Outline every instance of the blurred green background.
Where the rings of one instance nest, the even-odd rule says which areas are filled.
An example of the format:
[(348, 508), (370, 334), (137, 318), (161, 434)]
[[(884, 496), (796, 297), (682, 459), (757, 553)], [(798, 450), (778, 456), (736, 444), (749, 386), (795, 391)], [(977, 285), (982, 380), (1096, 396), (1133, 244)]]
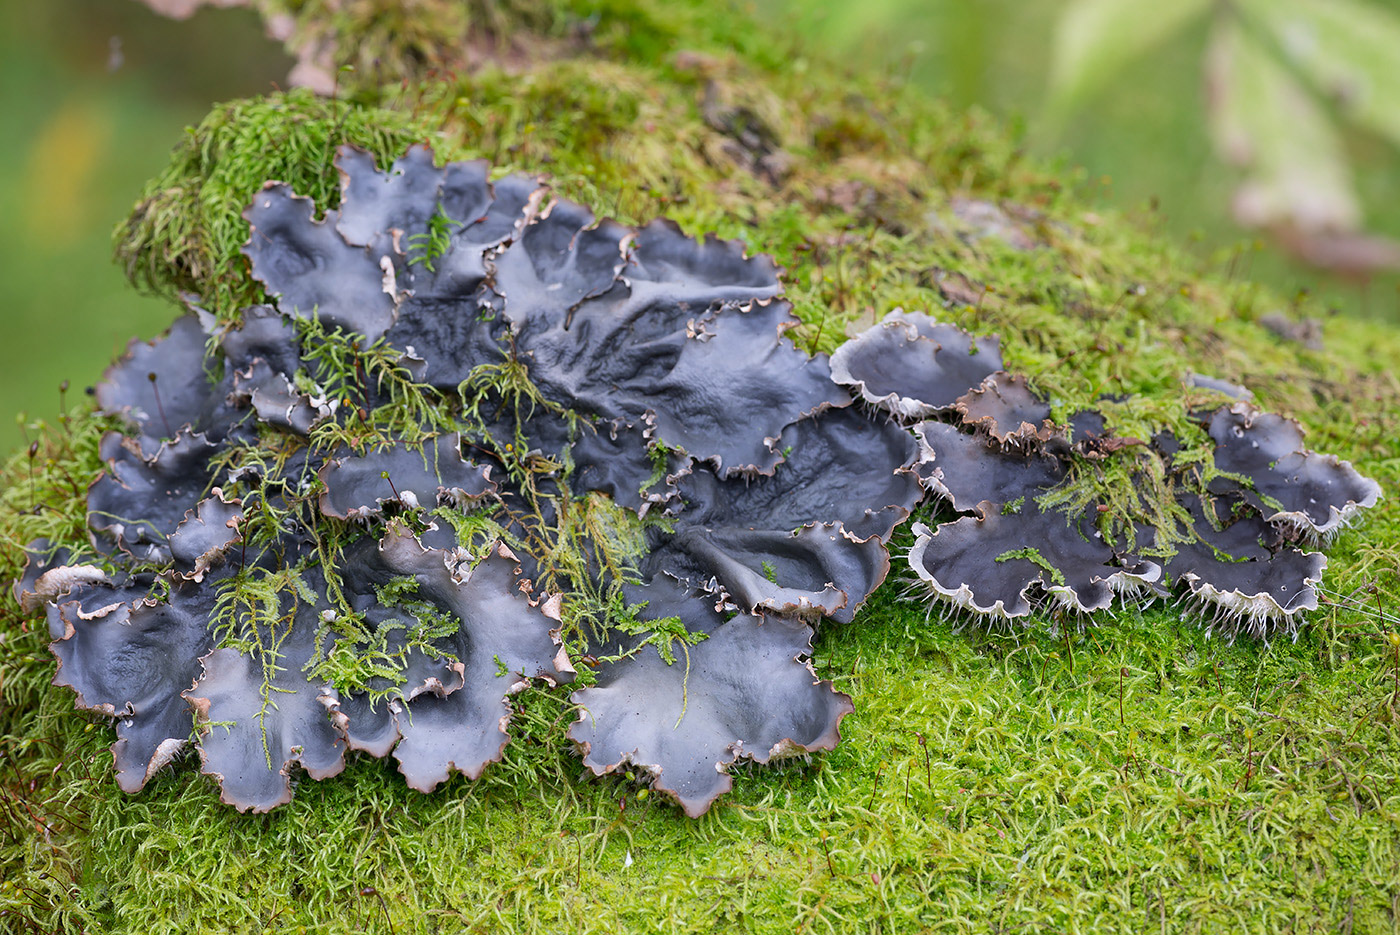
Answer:
[(61, 381), (70, 380), (69, 402), (99, 379), (103, 368), (137, 335), (152, 337), (179, 313), (168, 302), (138, 295), (111, 259), (111, 230), (130, 210), (144, 183), (161, 169), (186, 126), (199, 120), (215, 100), (264, 92), (284, 77), (291, 63), (276, 45), (264, 39), (258, 18), (246, 10), (206, 10), (185, 24), (162, 19), (132, 0), (8, 0), (0, 5), (0, 138), (8, 141), (0, 152), (0, 340), (0, 450), (7, 453), (23, 442), (22, 423), (28, 418), (52, 419), (59, 411)]
[[(25, 418), (52, 418), (59, 410), (59, 383), (71, 380), (70, 397), (93, 383), (132, 336), (152, 337), (178, 313), (168, 303), (137, 295), (111, 260), (110, 234), (188, 125), (198, 120), (214, 101), (264, 92), (283, 80), (291, 63), (247, 10), (203, 10), (184, 23), (163, 20), (132, 0), (14, 0), (0, 5), (0, 133), (9, 143), (0, 153), (0, 311), (4, 325), (0, 360), (0, 450), (22, 445)], [(1319, 301), (1309, 314), (1349, 314), (1400, 322), (1400, 292), (1392, 275), (1361, 283), (1308, 271), (1231, 221), (1227, 207), (1238, 175), (1215, 158), (1207, 133), (1201, 65), (1207, 40), (1207, 22), (1192, 23), (1090, 91), (1085, 103), (1056, 127), (1044, 118), (1055, 31), (1065, 0), (759, 0), (758, 15), (830, 52), (848, 69), (890, 71), (960, 106), (983, 108), (1004, 118), (1034, 152), (1062, 163), (1090, 192), (1152, 227), (1195, 246), (1204, 261), (1229, 274), (1262, 278), (1287, 298), (1306, 290)], [(1344, 139), (1371, 230), (1400, 235), (1396, 150), (1375, 138), (1350, 130)]]

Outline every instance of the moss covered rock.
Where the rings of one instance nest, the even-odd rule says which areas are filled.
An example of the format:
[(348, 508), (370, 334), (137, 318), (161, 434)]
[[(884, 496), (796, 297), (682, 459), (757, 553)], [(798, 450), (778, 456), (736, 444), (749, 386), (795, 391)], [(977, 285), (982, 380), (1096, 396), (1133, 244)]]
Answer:
[[(429, 797), (407, 790), (380, 761), (355, 760), (335, 783), (304, 782), (292, 804), (266, 817), (241, 816), (219, 805), (217, 788), (193, 770), (160, 773), (137, 798), (121, 793), (111, 773), (111, 728), (73, 713), (72, 693), (55, 686), (46, 628), (7, 597), (0, 607), (0, 927), (21, 931), (522, 930), (966, 931), (1012, 927), (1053, 930), (1392, 930), (1400, 916), (1400, 627), (1395, 618), (1400, 513), (1392, 496), (1332, 546), (1321, 606), (1291, 643), (1215, 640), (1173, 606), (1134, 607), (1089, 630), (1047, 619), (1015, 635), (934, 620), (892, 580), (850, 625), (821, 631), (815, 668), (857, 703), (835, 753), (737, 777), (732, 795), (694, 823), (638, 785), (594, 782), (557, 738), (574, 715), (559, 695), (530, 689), (515, 698), (515, 744), (474, 783), (457, 777)], [(1028, 161), (1004, 130), (873, 74), (852, 75), (726, 5), (612, 1), (492, 6), (423, 2), (411, 30), (388, 28), (376, 3), (275, 5), (341, 64), (342, 100), (301, 91), (221, 105), (188, 134), (117, 233), (117, 255), (137, 286), (172, 297), (191, 291), (223, 319), (263, 297), (239, 250), (249, 236), (243, 210), (268, 178), (330, 207), (338, 196), (337, 145), (363, 146), (384, 165), (415, 142), (431, 142), (440, 158), (488, 158), (499, 172), (546, 173), (557, 192), (631, 225), (669, 216), (689, 234), (739, 238), (779, 262), (804, 349), (827, 351), (897, 307), (928, 311), (975, 334), (997, 334), (1008, 369), (1025, 374), (1060, 419), (1107, 393), (1133, 397), (1106, 415), (1119, 436), (1144, 438), (1163, 428), (1188, 433), (1192, 372), (1248, 386), (1264, 407), (1299, 419), (1313, 447), (1346, 457), (1392, 492), (1400, 475), (1399, 334), (1384, 325), (1330, 318), (1319, 350), (1283, 340), (1257, 320), (1289, 306), (1246, 280), (1222, 279), (1081, 191), (1075, 179)], [(28, 541), (80, 541), (105, 419), (80, 406), (8, 462), (3, 483), (4, 580), (17, 578)], [(1126, 513), (1153, 511), (1152, 496), (1109, 460), (1081, 483)], [(350, 59), (350, 36), (379, 35), (380, 54)]]

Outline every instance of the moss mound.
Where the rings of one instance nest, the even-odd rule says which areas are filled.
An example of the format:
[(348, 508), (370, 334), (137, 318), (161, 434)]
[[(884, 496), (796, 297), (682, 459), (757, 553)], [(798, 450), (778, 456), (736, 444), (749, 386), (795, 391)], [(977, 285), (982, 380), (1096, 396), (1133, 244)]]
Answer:
[[(303, 781), (292, 804), (267, 816), (243, 817), (218, 804), (216, 786), (189, 768), (162, 773), (138, 798), (120, 794), (110, 772), (111, 729), (73, 714), (70, 693), (49, 686), (54, 666), (42, 628), (5, 596), (0, 620), (0, 929), (19, 931), (642, 931), (963, 931), (1016, 928), (1063, 931), (1392, 930), (1400, 919), (1400, 624), (1400, 508), (1392, 496), (1331, 547), (1324, 604), (1293, 643), (1221, 642), (1171, 606), (1146, 606), (1088, 630), (1050, 618), (1012, 635), (929, 617), (895, 575), (852, 625), (822, 629), (816, 671), (856, 698), (841, 747), (828, 756), (738, 775), (733, 793), (697, 822), (635, 785), (586, 781), (581, 763), (556, 742), (569, 713), (554, 696), (524, 693), (505, 761), (426, 797), (406, 789), (389, 765), (364, 759), (332, 783)], [(738, 237), (778, 258), (809, 350), (827, 350), (895, 307), (929, 310), (975, 333), (999, 333), (1007, 360), (1065, 413), (1106, 393), (1133, 393), (1142, 403), (1113, 412), (1121, 435), (1183, 425), (1188, 371), (1247, 384), (1265, 407), (1300, 419), (1312, 447), (1340, 454), (1392, 491), (1400, 478), (1400, 386), (1388, 368), (1400, 354), (1400, 334), (1376, 325), (1330, 319), (1322, 351), (1283, 342), (1254, 320), (1289, 306), (1251, 283), (1215, 276), (1023, 156), (1001, 129), (878, 78), (846, 76), (809, 51), (774, 42), (741, 13), (693, 3), (666, 20), (643, 0), (519, 9), (551, 54), (530, 59), (513, 43), (476, 71), (404, 83), (357, 80), (349, 100), (330, 102), (297, 92), (219, 106), (183, 140), (118, 232), (117, 254), (137, 286), (168, 295), (192, 290), (224, 317), (260, 297), (238, 249), (248, 235), (241, 212), (265, 179), (279, 179), (328, 206), (337, 194), (334, 146), (347, 141), (389, 158), (413, 142), (432, 141), (440, 158), (488, 157), (498, 171), (547, 172), (559, 193), (631, 224), (666, 214), (690, 233)], [(104, 421), (84, 405), (48, 426), (4, 468), (0, 578), (15, 578), (28, 540), (79, 536)], [(452, 65), (417, 52), (394, 60), (426, 68)], [(1114, 491), (1112, 469), (1084, 481)], [(1140, 492), (1121, 490), (1118, 502), (1132, 510)]]

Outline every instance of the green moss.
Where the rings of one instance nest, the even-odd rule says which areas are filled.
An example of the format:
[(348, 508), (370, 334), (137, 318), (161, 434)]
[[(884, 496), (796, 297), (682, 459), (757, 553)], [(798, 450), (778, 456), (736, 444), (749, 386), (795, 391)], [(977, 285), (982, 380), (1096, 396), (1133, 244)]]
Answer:
[[(1179, 480), (1168, 472), (1163, 459), (1152, 452), (1128, 448), (1111, 455), (1104, 461), (1079, 460), (1072, 463), (1066, 480), (1035, 499), (1043, 510), (1061, 510), (1068, 520), (1082, 517), (1091, 506), (1098, 506), (1097, 528), (1107, 542), (1149, 558), (1166, 558), (1176, 553), (1179, 545), (1195, 540), (1190, 516), (1176, 499)], [(1139, 531), (1144, 528), (1154, 530), (1152, 541), (1139, 542)], [(1202, 480), (1193, 490), (1204, 486)]]
[(1062, 572), (1054, 566), (1035, 547), (1026, 547), (1019, 549), (1006, 551), (996, 556), (995, 561), (999, 563), (1020, 559), (1027, 560), (1050, 575), (1052, 582), (1057, 585), (1064, 585), (1065, 578)]
[[(404, 615), (368, 625), (363, 614), (340, 613), (325, 626), (337, 639), (308, 664), (313, 679), (329, 681), (341, 694), (364, 692), (373, 704), (384, 698), (398, 694), (404, 682), (404, 675), (410, 651), (441, 655), (450, 661), (458, 661), (456, 655), (440, 653), (441, 641), (452, 636), (461, 626), (460, 620), (441, 611), (435, 604), (417, 597), (418, 583), (414, 577), (393, 578), (387, 585), (375, 588), (380, 605), (401, 610)], [(390, 635), (402, 631), (396, 646), (390, 646)]]
[(213, 786), (189, 770), (164, 775), (137, 798), (111, 790), (104, 736), (54, 705), (44, 706), (62, 751), (24, 751), (83, 800), (85, 833), (59, 835), (73, 859), (65, 864), (37, 841), (26, 872), (6, 879), (41, 888), (38, 896), (0, 889), (11, 908), (39, 898), (62, 899), (66, 910), (40, 922), (44, 930), (244, 931), (273, 919), (285, 930), (407, 932), (474, 930), (654, 931), (661, 893), (669, 931), (712, 931), (717, 916), (740, 931), (789, 932), (799, 928), (980, 931), (998, 919), (1053, 930), (1277, 931), (1289, 925), (1331, 928), (1350, 918), (1356, 932), (1389, 931), (1396, 892), (1395, 790), (1400, 781), (1387, 647), (1327, 613), (1299, 643), (1270, 647), (1222, 644), (1163, 612), (1123, 615), (1111, 629), (1053, 639), (1032, 632), (1014, 639), (931, 627), (888, 593), (855, 626), (818, 644), (818, 670), (857, 698), (842, 746), (828, 758), (740, 774), (735, 793), (695, 823), (627, 784), (582, 782), (578, 764), (550, 739), (571, 713), (550, 695), (525, 696), (508, 759), (475, 784), (457, 779), (431, 797), (412, 793), (383, 763), (360, 760), (334, 782), (303, 783), (293, 804), (268, 817), (241, 817), (219, 804)]
[[(1089, 629), (1033, 623), (1009, 636), (927, 620), (927, 608), (887, 584), (852, 625), (822, 630), (815, 667), (857, 704), (832, 755), (736, 773), (735, 791), (695, 822), (633, 783), (589, 780), (557, 738), (576, 713), (556, 694), (522, 694), (506, 759), (473, 784), (459, 777), (430, 797), (409, 791), (385, 763), (358, 759), (336, 780), (301, 783), (293, 803), (268, 816), (237, 816), (190, 765), (160, 774), (140, 796), (122, 796), (110, 776), (111, 729), (73, 714), (70, 692), (54, 688), (44, 629), (5, 598), (0, 615), (0, 928), (39, 931), (620, 931), (1166, 931), (1394, 930), (1400, 898), (1400, 715), (1392, 609), (1400, 605), (1400, 509), (1392, 496), (1331, 549), (1324, 604), (1293, 643), (1221, 642), (1168, 606), (1130, 607)], [(335, 145), (365, 145), (382, 163), (413, 142), (432, 140), (441, 157), (485, 156), (503, 170), (549, 172), (559, 192), (631, 223), (667, 214), (694, 235), (714, 230), (778, 257), (809, 349), (828, 349), (895, 306), (929, 310), (979, 334), (1000, 333), (1009, 366), (1030, 375), (1061, 417), (1109, 392), (1142, 399), (1107, 411), (1120, 435), (1189, 431), (1188, 370), (1245, 382), (1265, 406), (1298, 417), (1314, 447), (1349, 457), (1391, 491), (1400, 483), (1400, 337), (1376, 325), (1329, 319), (1324, 352), (1284, 343), (1254, 323), (1279, 300), (1250, 283), (1213, 277), (1049, 171), (1023, 162), (1015, 143), (978, 116), (952, 113), (894, 83), (842, 74), (806, 51), (771, 42), (745, 18), (681, 4), (673, 21), (649, 0), (597, 3), (595, 59), (539, 62), (520, 75), (488, 69), (438, 85), (356, 89), (367, 107), (291, 94), (220, 106), (190, 134), (119, 233), (118, 256), (139, 286), (167, 295), (191, 289), (225, 317), (261, 296), (238, 251), (248, 234), (240, 213), (265, 178), (280, 178), (324, 208), (336, 203)], [(31, 427), (38, 449), (15, 456), (3, 473), (0, 579), (18, 575), (18, 546), (39, 535), (82, 543), (84, 489), (97, 473), (101, 421), (80, 409), (63, 425)], [(946, 233), (954, 194), (1023, 207), (1036, 249)], [(1149, 512), (1161, 498), (1125, 489), (1112, 464), (1084, 480)], [(738, 128), (757, 124), (785, 157), (745, 150)], [(581, 6), (553, 9), (540, 30), (560, 38)], [(971, 283), (970, 305), (944, 299), (943, 272)], [(565, 535), (608, 521), (585, 505)], [(710, 57), (676, 56), (683, 44)]]
[(339, 177), (332, 163), (337, 145), (352, 144), (373, 152), (382, 163), (393, 160), (412, 144), (429, 139), (427, 126), (410, 115), (367, 111), (346, 103), (322, 100), (302, 90), (268, 98), (220, 105), (174, 149), (170, 166), (149, 184), (131, 215), (115, 232), (117, 260), (137, 287), (173, 299), (186, 292), (197, 294), (215, 313), (231, 318), (240, 308), (262, 300), (261, 287), (250, 280), (240, 250), (250, 234), (242, 215), (255, 193), (269, 180), (285, 181), (299, 194), (312, 198), (320, 211), (339, 205)]

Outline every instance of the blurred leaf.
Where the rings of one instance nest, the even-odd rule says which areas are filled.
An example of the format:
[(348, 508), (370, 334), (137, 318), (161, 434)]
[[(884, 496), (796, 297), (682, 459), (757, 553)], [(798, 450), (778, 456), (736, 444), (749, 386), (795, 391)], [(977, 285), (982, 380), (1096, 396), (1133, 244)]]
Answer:
[(1210, 0), (1069, 0), (1060, 16), (1054, 41), (1049, 104), (1051, 113), (1060, 118), (1081, 103), (1086, 96), (1103, 89), (1126, 64), (1174, 35), (1208, 8)]
[(1348, 118), (1400, 146), (1400, 16), (1378, 6), (1356, 0), (1241, 0), (1241, 7), (1253, 23), (1270, 35), (1276, 42), (1283, 57), (1339, 106)]
[(1209, 113), (1212, 135), (1222, 158), (1245, 169), (1247, 175), (1236, 193), (1233, 208), (1237, 221), (1248, 226), (1292, 227), (1304, 231), (1355, 230), (1361, 215), (1343, 145), (1321, 105), (1285, 66), (1243, 28), (1236, 16), (1221, 16), (1215, 23), (1206, 62)]

